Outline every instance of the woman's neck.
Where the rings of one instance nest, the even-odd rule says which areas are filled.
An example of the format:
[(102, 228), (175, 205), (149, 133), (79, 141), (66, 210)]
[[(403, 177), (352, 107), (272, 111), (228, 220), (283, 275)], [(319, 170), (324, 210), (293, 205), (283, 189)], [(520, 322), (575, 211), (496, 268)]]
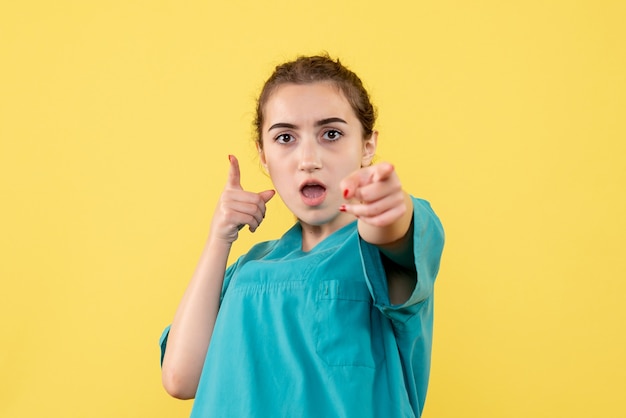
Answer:
[(306, 252), (310, 251), (332, 234), (355, 220), (357, 218), (351, 217), (341, 217), (330, 222), (320, 225), (311, 225), (299, 220), (302, 231), (302, 251)]

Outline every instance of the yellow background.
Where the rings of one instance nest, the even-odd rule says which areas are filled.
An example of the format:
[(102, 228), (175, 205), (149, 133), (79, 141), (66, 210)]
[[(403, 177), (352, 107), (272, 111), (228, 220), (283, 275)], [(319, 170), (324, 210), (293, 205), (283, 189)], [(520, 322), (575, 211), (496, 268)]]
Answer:
[[(274, 66), (297, 55), (324, 51), (339, 57), (363, 78), (379, 109), (380, 159), (394, 162), (408, 191), (431, 201), (446, 227), (447, 243), (437, 287), (436, 322), (431, 384), (424, 417), (626, 417), (626, 220), (626, 8), (623, 1), (335, 1), (56, 1), (3, 1), (0, 10), (0, 400), (0, 417), (183, 417), (192, 404), (168, 398), (160, 384), (158, 337), (171, 318), (203, 245), (214, 206), (226, 177), (229, 152), (241, 158), (243, 186), (257, 191), (270, 185), (260, 171), (251, 140), (254, 99)], [(232, 255), (239, 255), (254, 242), (279, 236), (293, 221), (278, 199), (272, 202), (264, 226), (255, 234), (244, 233)]]

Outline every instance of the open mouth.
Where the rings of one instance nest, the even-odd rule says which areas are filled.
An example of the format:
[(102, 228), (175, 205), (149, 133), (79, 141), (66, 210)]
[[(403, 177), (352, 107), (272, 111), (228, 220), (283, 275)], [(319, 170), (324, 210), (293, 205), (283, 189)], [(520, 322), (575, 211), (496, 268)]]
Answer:
[(302, 193), (304, 197), (313, 199), (321, 196), (325, 193), (326, 189), (325, 187), (319, 184), (305, 184), (301, 189), (301, 193)]
[(301, 185), (300, 191), (302, 198), (305, 203), (309, 205), (314, 206), (321, 204), (325, 198), (326, 194), (326, 188), (323, 184), (316, 182), (311, 182)]

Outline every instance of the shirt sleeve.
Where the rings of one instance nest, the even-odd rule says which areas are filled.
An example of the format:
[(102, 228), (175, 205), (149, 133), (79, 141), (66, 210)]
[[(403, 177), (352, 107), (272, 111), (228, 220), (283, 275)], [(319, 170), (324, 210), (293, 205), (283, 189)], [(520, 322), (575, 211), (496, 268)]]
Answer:
[(168, 325), (164, 330), (160, 338), (159, 343), (161, 353), (160, 360), (160, 364), (162, 365), (166, 349), (167, 341), (169, 335), (170, 325)]
[(417, 274), (417, 283), (410, 297), (404, 304), (392, 305), (389, 300), (386, 274), (383, 266), (380, 252), (377, 247), (360, 239), (360, 248), (362, 260), (368, 286), (376, 307), (385, 315), (397, 323), (405, 323), (419, 311), (420, 304), (431, 297), (436, 277), (438, 273), (444, 242), (444, 232), (440, 221), (427, 201), (411, 197), (413, 202), (413, 231), (414, 261)]

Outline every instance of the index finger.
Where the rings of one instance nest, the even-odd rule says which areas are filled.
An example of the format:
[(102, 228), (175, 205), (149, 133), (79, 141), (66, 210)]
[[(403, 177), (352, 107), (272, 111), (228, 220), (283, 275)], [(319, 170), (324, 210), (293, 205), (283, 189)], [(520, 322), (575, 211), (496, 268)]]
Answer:
[(380, 163), (375, 165), (359, 169), (354, 172), (342, 180), (341, 185), (345, 199), (350, 199), (354, 196), (358, 188), (373, 183), (386, 180), (391, 176), (395, 169), (393, 165), (388, 163)]
[(228, 155), (230, 165), (227, 183), (227, 187), (234, 189), (242, 189), (240, 178), (240, 171), (239, 164), (237, 158), (233, 155)]

